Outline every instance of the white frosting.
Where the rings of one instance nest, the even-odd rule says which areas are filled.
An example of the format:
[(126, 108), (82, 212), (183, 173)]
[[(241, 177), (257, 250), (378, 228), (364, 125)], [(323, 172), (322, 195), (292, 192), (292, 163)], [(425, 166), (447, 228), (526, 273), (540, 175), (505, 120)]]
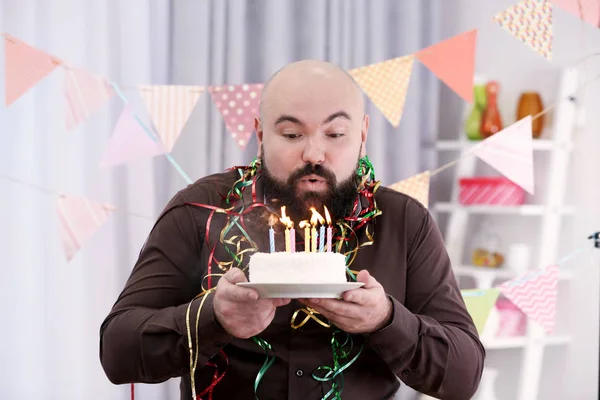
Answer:
[(256, 253), (251, 256), (249, 262), (249, 281), (253, 283), (343, 283), (347, 282), (346, 275), (346, 266), (345, 257), (342, 253), (326, 252), (276, 252), (274, 253)]

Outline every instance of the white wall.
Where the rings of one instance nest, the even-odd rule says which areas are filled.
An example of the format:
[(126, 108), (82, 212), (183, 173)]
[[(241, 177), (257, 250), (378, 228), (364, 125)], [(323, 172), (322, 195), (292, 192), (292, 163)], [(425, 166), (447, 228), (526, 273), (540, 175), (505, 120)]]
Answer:
[[(476, 64), (476, 73), (500, 82), (499, 106), (506, 126), (515, 121), (516, 102), (520, 91), (535, 90), (540, 92), (547, 107), (555, 101), (557, 69), (574, 63), (585, 55), (600, 51), (600, 30), (584, 23), (574, 16), (559, 9), (554, 12), (553, 60), (549, 62), (528, 48), (492, 21), (493, 15), (518, 2), (514, 0), (444, 0), (444, 36), (449, 37), (474, 28), (479, 29)], [(551, 348), (546, 353), (539, 398), (544, 400), (573, 399), (598, 399), (598, 332), (600, 264), (600, 250), (591, 251), (572, 264), (576, 273), (574, 280), (559, 285), (559, 314), (558, 329), (573, 334), (572, 345)], [(566, 201), (577, 206), (579, 212), (563, 232), (559, 256), (565, 255), (572, 250), (586, 244), (586, 235), (600, 229), (600, 177), (594, 174), (600, 170), (597, 156), (600, 150), (600, 133), (598, 129), (600, 116), (600, 80), (588, 87), (579, 99), (585, 111), (586, 122), (576, 134), (576, 148), (573, 153), (568, 196)], [(511, 387), (519, 373), (518, 367), (522, 350), (493, 350), (488, 353), (488, 364), (495, 367), (502, 366), (497, 388), (500, 399), (514, 399), (515, 389)], [(445, 139), (455, 139), (462, 126), (463, 103), (450, 90), (445, 90), (438, 137)], [(524, 226), (524, 221), (534, 221), (523, 216), (508, 220), (493, 220), (502, 230), (506, 229), (508, 237), (517, 236), (536, 244), (539, 225)], [(447, 200), (452, 183), (452, 173), (437, 176), (432, 183), (432, 199)], [(544, 199), (544, 186), (547, 176), (544, 169), (545, 157), (535, 153), (537, 187), (538, 193), (528, 201)], [(588, 80), (600, 72), (600, 55), (585, 63)], [(456, 158), (456, 154), (440, 154), (439, 165)], [(444, 228), (444, 221), (442, 217), (439, 224)]]

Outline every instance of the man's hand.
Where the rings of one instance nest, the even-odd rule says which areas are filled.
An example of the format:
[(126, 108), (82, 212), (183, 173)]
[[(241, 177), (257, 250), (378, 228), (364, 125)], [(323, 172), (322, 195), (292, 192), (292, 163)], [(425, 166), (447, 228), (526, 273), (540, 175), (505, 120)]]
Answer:
[(365, 270), (361, 270), (357, 277), (357, 281), (366, 283), (363, 287), (345, 292), (343, 295), (343, 300), (333, 299), (304, 299), (300, 301), (321, 314), (328, 319), (339, 328), (349, 333), (372, 333), (386, 326), (389, 322), (392, 316), (393, 306), (390, 299), (389, 299), (380, 283)]
[(259, 299), (258, 293), (253, 289), (236, 286), (236, 283), (248, 281), (240, 268), (231, 268), (228, 272), (221, 277), (216, 287), (213, 305), (215, 317), (221, 326), (230, 334), (235, 337), (245, 339), (256, 335), (263, 331), (272, 321), (277, 307), (285, 305), (289, 303), (291, 299)]

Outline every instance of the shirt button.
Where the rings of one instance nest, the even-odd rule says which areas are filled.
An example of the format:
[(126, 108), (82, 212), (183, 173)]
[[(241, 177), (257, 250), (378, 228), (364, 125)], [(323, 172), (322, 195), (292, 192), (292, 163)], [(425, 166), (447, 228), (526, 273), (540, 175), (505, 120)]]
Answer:
[(303, 371), (301, 369), (297, 369), (299, 370), (296, 370), (296, 375), (299, 377), (303, 376)]

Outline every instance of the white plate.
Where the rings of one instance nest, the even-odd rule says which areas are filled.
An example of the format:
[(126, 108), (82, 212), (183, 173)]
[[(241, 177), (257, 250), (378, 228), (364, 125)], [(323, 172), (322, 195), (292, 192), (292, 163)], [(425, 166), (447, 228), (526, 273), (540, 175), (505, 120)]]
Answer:
[(365, 284), (361, 282), (351, 282), (335, 284), (336, 283), (306, 283), (302, 284), (286, 283), (263, 283), (241, 282), (236, 285), (255, 289), (261, 298), (289, 298), (293, 299), (302, 298), (337, 298), (341, 296), (343, 292), (361, 287)]

